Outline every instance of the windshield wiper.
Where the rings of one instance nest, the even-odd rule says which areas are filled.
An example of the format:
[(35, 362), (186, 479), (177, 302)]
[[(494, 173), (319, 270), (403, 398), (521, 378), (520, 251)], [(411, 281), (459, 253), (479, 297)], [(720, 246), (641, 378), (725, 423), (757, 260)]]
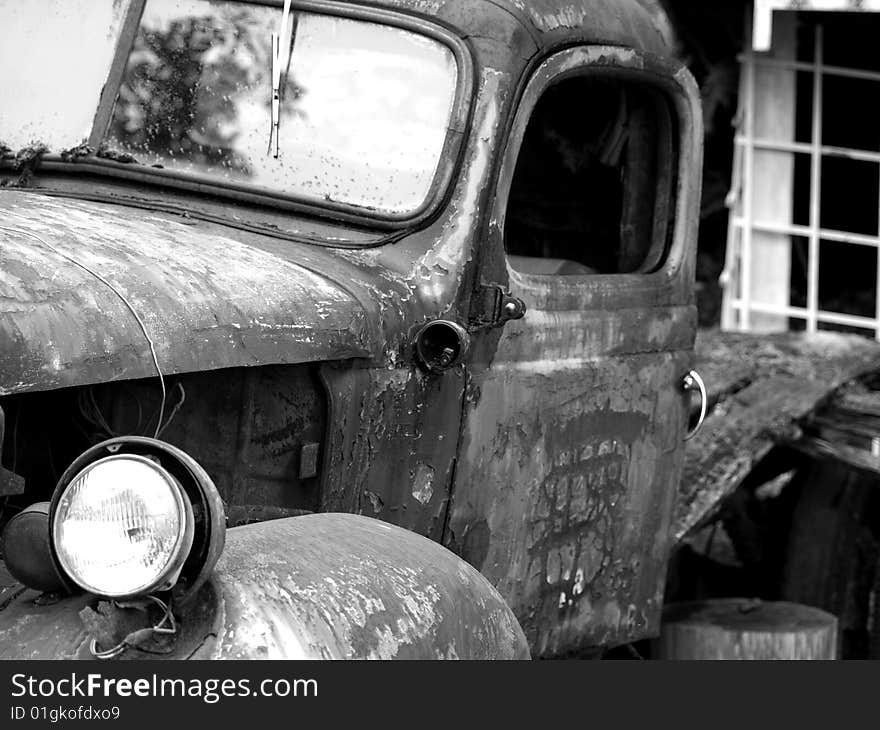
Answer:
[[(292, 44), (295, 18), (291, 15), (291, 0), (285, 0), (283, 9), (280, 32), (271, 34), (271, 62), (272, 88), (271, 111), (271, 125), (269, 139), (269, 151), (273, 151), (273, 156), (277, 159), (280, 155), (280, 146), (279, 133), (281, 110), (281, 104), (283, 100), (283, 93), (282, 78), (285, 86), (289, 71), (289, 66), (292, 55)], [(282, 58), (282, 48), (284, 54)]]

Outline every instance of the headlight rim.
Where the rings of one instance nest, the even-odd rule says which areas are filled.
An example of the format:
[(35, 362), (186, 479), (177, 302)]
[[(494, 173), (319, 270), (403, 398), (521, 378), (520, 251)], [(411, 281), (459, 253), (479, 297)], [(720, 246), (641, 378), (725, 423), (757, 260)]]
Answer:
[(194, 511), (194, 542), (177, 582), (171, 592), (175, 605), (183, 605), (194, 599), (209, 580), (225, 546), (226, 520), (224, 501), (208, 473), (191, 455), (168, 442), (145, 436), (126, 435), (117, 436), (92, 446), (80, 454), (66, 469), (56, 484), (50, 505), (50, 553), (56, 569), (68, 593), (73, 594), (84, 590), (73, 582), (60, 566), (51, 533), (51, 524), (60, 495), (73, 478), (89, 464), (110, 454), (131, 453), (147, 456), (155, 459), (178, 480), (190, 501)]
[[(71, 467), (62, 477), (53, 496), (49, 513), (50, 545), (53, 558), (66, 579), (82, 590), (94, 595), (115, 600), (125, 600), (169, 589), (174, 585), (192, 548), (194, 533), (194, 518), (192, 506), (183, 487), (172, 473), (154, 460), (139, 454), (118, 451), (91, 461), (75, 471)], [(169, 486), (175, 502), (181, 527), (169, 558), (156, 578), (141, 585), (135, 590), (124, 593), (106, 591), (88, 583), (75, 573), (67, 563), (58, 547), (58, 511), (65, 494), (78, 479), (99, 466), (116, 460), (128, 460), (143, 464), (157, 472)]]

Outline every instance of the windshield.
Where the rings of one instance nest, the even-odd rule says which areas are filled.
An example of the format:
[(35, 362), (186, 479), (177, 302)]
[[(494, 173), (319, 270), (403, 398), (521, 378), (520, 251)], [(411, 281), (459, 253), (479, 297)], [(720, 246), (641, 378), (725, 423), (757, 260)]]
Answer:
[[(110, 122), (100, 141), (110, 159), (134, 159), (139, 163), (218, 184), (242, 185), (320, 202), (331, 201), (401, 217), (418, 211), (429, 195), (446, 141), (456, 98), (458, 71), (454, 54), (445, 44), (407, 30), (367, 21), (293, 10), (289, 47), (281, 49), (281, 100), (277, 113), (277, 150), (273, 136), (273, 37), (282, 27), (282, 8), (205, 0), (147, 0), (124, 70)], [(0, 0), (2, 23), (0, 55), (0, 140), (14, 149), (38, 140), (57, 153), (87, 139), (127, 6), (122, 0), (72, 4), (53, 0)]]

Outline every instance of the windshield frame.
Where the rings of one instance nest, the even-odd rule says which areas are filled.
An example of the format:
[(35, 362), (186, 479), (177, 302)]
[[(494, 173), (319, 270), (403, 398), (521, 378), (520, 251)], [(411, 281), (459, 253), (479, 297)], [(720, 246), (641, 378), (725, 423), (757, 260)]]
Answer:
[[(457, 80), (449, 122), (435, 173), (423, 202), (414, 210), (402, 213), (392, 213), (332, 200), (318, 200), (280, 192), (252, 184), (220, 182), (208, 174), (119, 162), (92, 155), (64, 160), (57, 154), (45, 155), (43, 168), (75, 166), (85, 171), (140, 182), (145, 182), (233, 199), (252, 204), (271, 205), (278, 210), (308, 214), (388, 230), (417, 227), (435, 214), (443, 201), (458, 170), (461, 154), (468, 130), (475, 86), (472, 56), (465, 40), (446, 27), (424, 18), (397, 11), (322, 0), (292, 0), (292, 12), (303, 11), (389, 26), (412, 32), (439, 42), (452, 52), (457, 68)], [(96, 151), (103, 143), (114, 112), (115, 104), (147, 0), (132, 0), (124, 20), (108, 76), (102, 91), (87, 145)], [(284, 0), (226, 0), (247, 5), (282, 7)]]

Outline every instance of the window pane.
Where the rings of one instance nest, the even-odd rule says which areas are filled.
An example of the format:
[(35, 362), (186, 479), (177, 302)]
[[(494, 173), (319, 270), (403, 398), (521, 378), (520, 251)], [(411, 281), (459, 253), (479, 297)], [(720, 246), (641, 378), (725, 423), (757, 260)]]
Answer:
[(873, 162), (828, 156), (822, 158), (821, 181), (820, 222), (821, 228), (874, 236), (878, 235), (878, 200), (880, 200), (880, 165)]
[(821, 240), (820, 245), (819, 292), (819, 307), (822, 311), (873, 318), (876, 316), (877, 277), (877, 249), (871, 246), (852, 244), (836, 241)]
[(790, 303), (794, 307), (806, 308), (808, 304), (809, 269), (810, 249), (809, 238), (802, 236), (793, 236), (789, 237), (791, 245)]
[(218, 183), (245, 183), (278, 192), (320, 201), (330, 200), (394, 214), (413, 212), (425, 201), (439, 163), (454, 103), (458, 75), (454, 55), (445, 45), (411, 32), (374, 23), (295, 11), (295, 31), (280, 116), (280, 156), (276, 159), (270, 147), (272, 80), (271, 33), (280, 31), (281, 9), (202, 0), (148, 0), (108, 137), (110, 146), (133, 155), (141, 162), (213, 177)]
[(824, 38), (824, 65), (880, 71), (880, 56), (876, 51), (877, 34), (880, 30), (880, 19), (875, 12), (867, 12), (845, 13), (841, 12), (821, 13), (801, 13), (804, 21), (823, 26)]
[[(831, 75), (826, 75), (823, 80), (822, 141), (824, 145), (880, 152), (880, 106), (876, 102), (880, 97), (880, 82), (871, 80)], [(860, 100), (857, 107), (857, 113), (854, 113), (854, 100)]]
[(645, 86), (592, 77), (568, 79), (549, 88), (537, 103), (525, 131), (511, 188), (505, 223), (505, 240), (512, 267), (528, 273), (568, 275), (651, 271), (662, 265), (670, 226), (675, 155), (670, 111), (660, 94)]

